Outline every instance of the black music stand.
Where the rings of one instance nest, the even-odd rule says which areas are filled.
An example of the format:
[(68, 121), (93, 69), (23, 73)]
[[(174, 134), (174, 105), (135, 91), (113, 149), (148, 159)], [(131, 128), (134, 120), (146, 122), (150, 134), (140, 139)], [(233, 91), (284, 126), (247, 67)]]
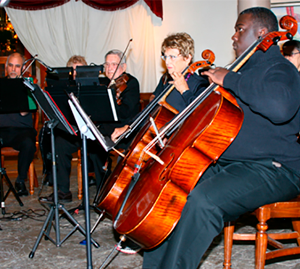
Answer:
[[(0, 78), (0, 113), (6, 114), (11, 113), (18, 113), (21, 111), (27, 112), (32, 111), (37, 109), (36, 104), (33, 99), (30, 92), (27, 88), (23, 83), (23, 79), (14, 79)], [(5, 169), (0, 163), (0, 171), (1, 175), (0, 182), (0, 205), (3, 216), (5, 213), (5, 201), (11, 191), (13, 193), (20, 206), (24, 206), (16, 191), (13, 185), (8, 177)], [(3, 177), (7, 183), (9, 188), (4, 196)], [(2, 137), (0, 139), (0, 159), (1, 157), (1, 151), (3, 143)]]
[[(113, 148), (114, 144), (111, 140), (101, 134), (85, 111), (84, 111), (75, 95), (71, 92), (69, 95), (70, 100), (68, 101), (80, 131), (83, 143), (82, 150), (83, 162), (82, 169), (84, 192), (85, 195), (84, 200), (84, 205), (86, 220), (86, 234), (92, 234), (94, 230), (97, 226), (103, 214), (98, 219), (92, 230), (90, 228), (90, 222), (89, 207), (90, 209), (89, 200), (88, 176), (87, 161), (87, 144), (86, 139), (97, 140), (107, 152)], [(91, 246), (90, 236), (87, 235), (86, 244), (88, 253), (90, 253), (90, 244)], [(91, 207), (95, 208), (94, 206)]]
[[(20, 206), (22, 206), (24, 205), (20, 199), (13, 185), (7, 175), (6, 171), (4, 167), (3, 168), (0, 160), (0, 171), (1, 175), (0, 184), (0, 204), (3, 216), (4, 215), (6, 214), (5, 209), (5, 201), (7, 197), (11, 190), (14, 195)], [(3, 181), (3, 177), (4, 177), (7, 183), (9, 188), (4, 196)], [(1, 137), (0, 140), (0, 159), (1, 157), (1, 152), (3, 142)]]
[(99, 75), (103, 73), (103, 65), (95, 65), (91, 66), (76, 66), (76, 79), (75, 77), (76, 84), (78, 83), (81, 85), (91, 86), (96, 85), (100, 85), (99, 76)]
[(51, 71), (47, 70), (46, 83), (47, 81), (47, 88), (53, 88), (57, 86), (58, 85), (63, 85), (67, 87), (71, 85), (72, 83), (72, 67), (54, 67), (56, 68), (51, 68)]
[[(44, 112), (49, 119), (48, 126), (51, 132), (52, 167), (53, 178), (54, 198), (54, 203), (51, 203), (49, 213), (45, 221), (40, 233), (32, 250), (29, 255), (29, 258), (33, 258), (36, 250), (38, 246), (43, 235), (53, 243), (57, 246), (61, 246), (61, 244), (71, 236), (77, 229), (85, 236), (89, 236), (83, 228), (73, 217), (65, 208), (64, 205), (58, 202), (57, 183), (55, 148), (54, 129), (56, 127), (68, 132), (69, 134), (77, 135), (75, 129), (71, 126), (67, 120), (53, 101), (50, 95), (46, 92), (41, 90), (38, 85), (32, 84), (28, 81), (24, 81), (24, 83), (31, 91), (33, 96)], [(59, 210), (62, 210), (66, 215), (69, 222), (74, 226), (72, 230), (61, 240), (60, 239)], [(49, 235), (53, 224), (56, 236), (56, 240), (52, 239)], [(95, 247), (99, 248), (99, 244), (92, 239), (91, 241)], [(88, 264), (88, 268), (92, 268), (88, 255), (87, 256)], [(55, 225), (52, 223), (55, 217)]]

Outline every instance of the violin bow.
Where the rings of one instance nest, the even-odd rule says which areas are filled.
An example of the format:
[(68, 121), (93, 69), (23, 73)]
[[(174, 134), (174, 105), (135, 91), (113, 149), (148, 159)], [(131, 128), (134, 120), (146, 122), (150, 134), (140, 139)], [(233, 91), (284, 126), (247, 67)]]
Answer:
[(117, 67), (116, 70), (115, 70), (111, 80), (108, 86), (109, 89), (110, 87), (114, 82), (114, 79), (117, 71), (123, 59), (128, 48), (130, 44), (133, 39), (131, 38), (128, 42), (128, 43), (121, 57)]

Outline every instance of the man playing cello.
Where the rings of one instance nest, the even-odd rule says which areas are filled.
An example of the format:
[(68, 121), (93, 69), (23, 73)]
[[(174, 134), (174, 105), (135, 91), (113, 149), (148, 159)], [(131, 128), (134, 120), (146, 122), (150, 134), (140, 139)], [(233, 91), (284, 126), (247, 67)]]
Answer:
[[(238, 105), (244, 110), (244, 121), (238, 136), (223, 154), (217, 163), (209, 167), (189, 195), (177, 226), (167, 239), (157, 247), (144, 252), (143, 269), (167, 269), (197, 268), (202, 257), (214, 238), (223, 230), (224, 222), (236, 220), (241, 214), (252, 211), (262, 205), (292, 199), (300, 193), (300, 146), (297, 142), (296, 135), (299, 131), (300, 103), (299, 75), (294, 66), (281, 55), (278, 46), (273, 45), (265, 52), (258, 50), (236, 73), (223, 68), (217, 68), (202, 73), (209, 76), (212, 81), (230, 91), (236, 98)], [(238, 58), (257, 38), (270, 32), (278, 31), (278, 24), (275, 16), (269, 9), (257, 7), (245, 10), (239, 15), (235, 27), (235, 33), (232, 37), (234, 50)]]

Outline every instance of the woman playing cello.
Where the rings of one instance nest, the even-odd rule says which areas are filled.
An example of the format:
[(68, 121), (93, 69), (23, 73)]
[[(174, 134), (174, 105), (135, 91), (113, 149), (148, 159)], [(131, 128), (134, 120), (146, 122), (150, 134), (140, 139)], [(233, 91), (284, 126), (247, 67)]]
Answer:
[[(164, 89), (172, 84), (174, 85), (176, 90), (173, 90), (166, 99), (166, 102), (176, 110), (173, 111), (180, 112), (197, 96), (208, 86), (208, 80), (204, 77), (193, 74), (188, 74), (184, 75), (183, 72), (188, 68), (192, 61), (194, 56), (194, 41), (188, 33), (176, 33), (165, 38), (161, 46), (162, 58), (165, 62), (167, 70), (167, 73), (162, 76), (158, 85), (152, 96), (151, 100), (156, 96), (160, 94)], [(128, 125), (115, 129), (111, 136), (112, 140), (114, 140), (122, 134), (128, 127)]]
[[(216, 164), (209, 167), (189, 195), (179, 221), (174, 230), (166, 240), (156, 248), (144, 252), (144, 258), (143, 269), (167, 269), (197, 268), (202, 257), (214, 238), (222, 231), (224, 222), (234, 220), (242, 214), (255, 209), (262, 205), (294, 198), (300, 193), (300, 146), (295, 135), (299, 130), (300, 79), (296, 68), (281, 55), (278, 46), (273, 45), (267, 51), (257, 50), (237, 73), (221, 68), (202, 72), (211, 78), (213, 82), (222, 86), (234, 94), (239, 105), (244, 110), (244, 122), (238, 135)], [(235, 52), (238, 58), (255, 41), (269, 32), (278, 31), (278, 24), (275, 16), (269, 9), (257, 7), (245, 10), (239, 15), (235, 27), (235, 33), (232, 38)]]
[[(186, 33), (178, 33), (167, 36), (164, 40), (161, 48), (162, 58), (165, 62), (167, 70), (167, 73), (162, 76), (158, 85), (152, 97), (158, 96), (168, 88), (171, 88), (173, 84), (176, 88), (165, 98), (164, 106), (165, 106), (172, 111), (171, 116), (181, 111), (209, 85), (207, 78), (195, 74), (187, 73), (189, 67), (194, 57), (194, 40)], [(123, 191), (124, 182), (128, 183), (132, 175), (127, 172), (130, 165), (126, 164), (126, 171), (122, 170), (122, 172), (119, 171), (119, 167), (123, 164), (118, 162), (118, 166), (113, 173), (104, 186), (100, 195), (100, 201), (103, 197), (107, 197), (99, 205), (100, 209), (104, 209), (108, 215), (114, 215), (112, 211), (116, 209), (115, 202), (120, 194), (120, 189)], [(112, 140), (114, 140), (128, 128), (128, 125), (121, 128), (116, 128), (111, 136)], [(116, 183), (117, 187), (111, 187), (115, 178), (121, 182), (120, 184)], [(214, 59), (213, 53), (211, 56), (207, 57), (211, 62), (206, 65), (210, 65)], [(107, 194), (108, 191), (114, 195)], [(124, 178), (122, 174), (126, 174)], [(126, 252), (122, 248), (121, 251)], [(126, 246), (123, 247), (127, 249)]]

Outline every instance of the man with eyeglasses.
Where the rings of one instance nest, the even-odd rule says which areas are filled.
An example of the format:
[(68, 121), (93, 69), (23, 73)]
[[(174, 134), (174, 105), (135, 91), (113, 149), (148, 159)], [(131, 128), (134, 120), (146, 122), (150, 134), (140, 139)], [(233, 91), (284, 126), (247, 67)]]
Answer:
[(282, 52), (285, 58), (291, 62), (296, 67), (299, 72), (300, 70), (300, 42), (296, 40), (292, 40), (284, 43), (282, 47)]
[[(132, 118), (139, 112), (140, 104), (140, 98), (139, 83), (137, 79), (130, 74), (126, 72), (127, 65), (125, 56), (122, 58), (123, 53), (119, 50), (114, 49), (108, 52), (105, 56), (104, 70), (106, 77), (110, 80), (110, 84), (113, 85), (115, 81), (126, 81), (126, 87), (124, 91), (117, 93), (117, 97), (119, 101), (116, 109), (120, 119), (118, 122), (101, 124), (99, 127), (100, 132), (104, 135), (110, 137), (116, 128), (123, 126), (129, 123)], [(94, 168), (96, 179), (97, 188), (104, 183), (104, 176), (105, 172), (103, 168), (108, 157), (108, 155), (102, 147), (101, 149), (93, 150), (89, 155), (94, 164)], [(130, 139), (124, 139), (119, 145), (118, 143), (118, 148), (126, 149), (129, 143), (130, 143)], [(110, 174), (110, 171), (106, 172)]]
[[(126, 73), (128, 79), (126, 83), (126, 87), (118, 97), (121, 102), (117, 105), (116, 109), (120, 120), (115, 123), (108, 123), (102, 124), (98, 127), (102, 134), (106, 136), (110, 136), (116, 127), (119, 127), (129, 123), (129, 120), (135, 116), (139, 111), (140, 103), (139, 88), (139, 84), (136, 78), (126, 72), (126, 60), (125, 55), (122, 59), (122, 52), (118, 50), (110, 50), (105, 56), (105, 61), (104, 65), (105, 69), (105, 74), (108, 80), (101, 78), (100, 80), (100, 84), (109, 83), (112, 79), (116, 80)], [(72, 194), (70, 190), (70, 178), (72, 154), (77, 151), (80, 144), (80, 140), (74, 136), (65, 133), (56, 138), (57, 169), (58, 189), (58, 201), (66, 203), (72, 201)], [(87, 140), (89, 157), (92, 161), (93, 167), (95, 172), (97, 189), (98, 187), (103, 185), (104, 175), (106, 174), (103, 168), (108, 158), (108, 154), (97, 141), (93, 141)], [(40, 201), (45, 202), (53, 202), (54, 197), (53, 193), (49, 196), (40, 198)], [(124, 141), (117, 146), (124, 148), (129, 141)], [(101, 109), (99, 109), (99, 113), (101, 113)]]

